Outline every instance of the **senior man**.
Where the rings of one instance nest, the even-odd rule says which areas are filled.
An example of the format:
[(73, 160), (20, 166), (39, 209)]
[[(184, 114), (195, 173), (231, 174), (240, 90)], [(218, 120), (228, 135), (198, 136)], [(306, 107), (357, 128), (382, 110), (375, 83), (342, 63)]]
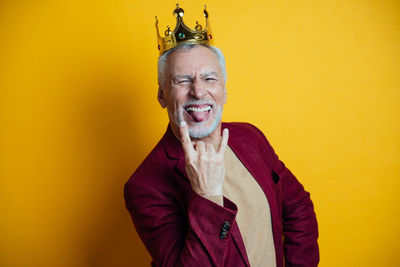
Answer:
[[(167, 108), (169, 123), (166, 133), (125, 185), (125, 201), (137, 231), (153, 259), (152, 266), (317, 266), (319, 262), (317, 221), (309, 194), (279, 159), (260, 130), (248, 123), (221, 123), (223, 107), (227, 99), (225, 61), (220, 49), (210, 46), (212, 36), (207, 25), (204, 30), (197, 24), (195, 30), (190, 30), (182, 21), (183, 11), (178, 5), (174, 12), (177, 18), (177, 25), (174, 31), (167, 30), (165, 39), (158, 35), (160, 54), (158, 69), (159, 81), (158, 100), (162, 108)], [(206, 20), (209, 14), (205, 11)]]

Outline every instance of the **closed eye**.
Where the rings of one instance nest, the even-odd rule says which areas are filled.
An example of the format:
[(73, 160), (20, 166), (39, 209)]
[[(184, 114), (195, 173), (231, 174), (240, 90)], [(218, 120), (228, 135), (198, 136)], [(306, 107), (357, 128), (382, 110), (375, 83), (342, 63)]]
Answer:
[(187, 80), (189, 79), (185, 80), (180, 80), (174, 82), (177, 84), (186, 84), (191, 82), (191, 80)]
[(207, 82), (211, 82), (218, 81), (218, 79), (219, 77), (217, 72), (213, 71), (210, 71), (212, 72), (208, 72), (203, 74), (202, 73), (200, 77), (205, 81)]

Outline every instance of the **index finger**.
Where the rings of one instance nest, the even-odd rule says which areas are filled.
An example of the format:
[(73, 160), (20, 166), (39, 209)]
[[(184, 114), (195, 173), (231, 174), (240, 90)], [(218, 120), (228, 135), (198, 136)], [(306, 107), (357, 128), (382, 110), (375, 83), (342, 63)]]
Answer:
[(223, 131), (223, 132), (220, 144), (219, 145), (218, 153), (224, 153), (227, 146), (229, 136), (229, 132), (227, 128), (226, 127)]
[(192, 152), (194, 151), (194, 147), (193, 146), (190, 138), (188, 129), (187, 125), (185, 121), (182, 121), (180, 124), (179, 129), (180, 133), (180, 137), (183, 149), (185, 153), (185, 156), (187, 156)]

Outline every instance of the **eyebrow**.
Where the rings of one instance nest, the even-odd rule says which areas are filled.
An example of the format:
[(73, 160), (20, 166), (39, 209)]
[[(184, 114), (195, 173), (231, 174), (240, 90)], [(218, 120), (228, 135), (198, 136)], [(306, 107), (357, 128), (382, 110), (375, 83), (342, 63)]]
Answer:
[[(193, 76), (191, 75), (182, 75), (178, 74), (173, 76), (173, 80), (182, 79), (193, 79)], [(200, 78), (202, 78), (202, 79), (210, 76), (214, 76), (219, 77), (217, 72), (213, 71), (209, 72), (201, 74), (200, 73)]]
[(205, 78), (210, 76), (214, 76), (218, 77), (218, 73), (214, 71), (210, 71), (212, 72), (205, 73), (200, 75), (201, 78)]

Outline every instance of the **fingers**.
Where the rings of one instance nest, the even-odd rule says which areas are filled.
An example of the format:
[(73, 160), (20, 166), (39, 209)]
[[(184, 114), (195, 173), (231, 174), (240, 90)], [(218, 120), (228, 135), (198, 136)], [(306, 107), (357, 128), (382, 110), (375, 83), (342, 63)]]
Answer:
[(221, 141), (219, 146), (218, 153), (223, 154), (225, 151), (228, 141), (229, 136), (229, 132), (227, 128), (226, 127), (223, 131)]
[(204, 142), (202, 141), (198, 141), (196, 144), (196, 150), (201, 154), (205, 155), (206, 153), (206, 146)]
[(206, 149), (208, 154), (211, 155), (215, 154), (215, 150), (213, 145), (211, 143), (207, 143), (206, 145)]
[(198, 142), (192, 141), (192, 143), (194, 150), (200, 153), (201, 151), (205, 156), (205, 154), (212, 155), (216, 153), (216, 151), (214, 145), (210, 143), (206, 143), (203, 141), (196, 141)]
[(193, 152), (194, 150), (189, 134), (188, 128), (186, 122), (184, 121), (182, 121), (179, 128), (180, 133), (180, 137), (183, 149), (185, 153), (185, 156), (187, 156)]
[(206, 186), (207, 182), (206, 180), (207, 178), (207, 174), (205, 171), (207, 168), (207, 163), (203, 160), (208, 157), (207, 156), (206, 152), (205, 143), (202, 141), (198, 141), (196, 144), (196, 150), (198, 153), (198, 163), (199, 169), (198, 169), (201, 175), (200, 176), (200, 183), (204, 186)]

